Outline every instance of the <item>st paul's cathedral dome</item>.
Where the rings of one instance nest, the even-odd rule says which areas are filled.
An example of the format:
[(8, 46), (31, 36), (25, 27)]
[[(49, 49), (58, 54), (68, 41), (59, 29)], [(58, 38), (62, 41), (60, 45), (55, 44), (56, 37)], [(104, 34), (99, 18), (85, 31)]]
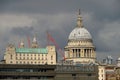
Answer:
[(77, 24), (76, 27), (72, 30), (68, 38), (68, 43), (66, 47), (65, 45), (65, 59), (68, 60), (73, 60), (75, 62), (84, 63), (88, 63), (92, 62), (94, 63), (96, 58), (95, 47), (93, 44), (92, 39), (92, 37), (88, 30), (85, 28), (84, 28), (81, 15), (80, 14), (80, 10), (79, 13), (77, 20)]

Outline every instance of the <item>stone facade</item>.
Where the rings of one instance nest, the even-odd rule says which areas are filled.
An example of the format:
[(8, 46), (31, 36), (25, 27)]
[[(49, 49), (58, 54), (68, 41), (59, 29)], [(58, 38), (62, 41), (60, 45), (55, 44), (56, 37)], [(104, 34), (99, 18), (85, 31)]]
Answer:
[(99, 65), (98, 68), (98, 76), (99, 74), (98, 79), (101, 80), (106, 80), (106, 72), (105, 65)]
[(16, 64), (0, 64), (0, 80), (14, 80), (12, 79), (17, 80), (68, 80), (66, 79), (73, 80), (98, 80), (98, 69), (96, 65), (91, 66), (87, 65), (41, 65), (25, 64), (20, 64), (22, 65)]
[(56, 64), (56, 59), (57, 61), (56, 56), (56, 51), (55, 46), (48, 46), (45, 48), (38, 48), (37, 44), (33, 43), (32, 47), (30, 48), (25, 48), (23, 44), (23, 42), (21, 42), (20, 48), (17, 48), (13, 45), (12, 44), (8, 45), (8, 48), (7, 46), (6, 51), (4, 55), (4, 59), (6, 64), (49, 64), (51, 65)]
[(93, 44), (91, 34), (86, 30), (88, 29), (85, 29), (82, 22), (82, 18), (80, 14), (79, 13), (77, 21), (77, 25), (70, 34), (68, 39), (68, 43), (66, 47), (65, 45), (65, 59), (68, 60), (73, 60), (74, 62), (85, 63), (92, 63), (90, 62), (94, 63), (96, 58), (95, 48)]

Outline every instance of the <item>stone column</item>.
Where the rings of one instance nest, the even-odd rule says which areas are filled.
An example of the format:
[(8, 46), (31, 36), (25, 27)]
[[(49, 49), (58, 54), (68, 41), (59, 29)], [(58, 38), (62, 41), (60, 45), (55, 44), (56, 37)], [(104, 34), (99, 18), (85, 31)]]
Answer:
[(77, 57), (79, 57), (79, 49), (77, 49)]
[(76, 57), (76, 52), (74, 48), (74, 57)]
[(90, 57), (92, 57), (92, 48), (91, 51)]
[(88, 49), (86, 49), (86, 57), (88, 57)]
[(88, 56), (89, 58), (90, 50), (90, 49), (88, 49)]
[(81, 57), (81, 49), (79, 49), (79, 57)]

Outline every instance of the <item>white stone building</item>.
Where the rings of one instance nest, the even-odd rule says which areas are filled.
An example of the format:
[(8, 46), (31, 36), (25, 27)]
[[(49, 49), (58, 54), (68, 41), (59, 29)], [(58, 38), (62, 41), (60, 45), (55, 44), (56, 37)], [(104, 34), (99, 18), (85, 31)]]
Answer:
[(99, 65), (98, 68), (98, 77), (99, 75), (98, 79), (101, 80), (106, 80), (106, 68), (105, 70), (106, 65)]
[(34, 37), (31, 48), (26, 48), (24, 47), (24, 43), (25, 42), (21, 41), (20, 46), (20, 48), (17, 48), (13, 45), (12, 44), (8, 45), (8, 48), (7, 46), (6, 51), (4, 55), (4, 59), (6, 64), (49, 64), (51, 65), (56, 64), (56, 59), (57, 61), (56, 56), (56, 51), (55, 46), (48, 46), (45, 48), (39, 48), (37, 42), (36, 37)]
[(76, 26), (72, 31), (69, 36), (68, 41), (68, 42), (67, 46), (65, 46), (65, 59), (68, 60), (73, 60), (74, 62), (83, 63), (94, 63), (96, 59), (95, 46), (93, 45), (92, 38), (91, 34), (90, 34), (86, 28), (84, 28), (82, 21), (82, 16), (81, 18), (80, 11), (77, 19), (77, 24)]

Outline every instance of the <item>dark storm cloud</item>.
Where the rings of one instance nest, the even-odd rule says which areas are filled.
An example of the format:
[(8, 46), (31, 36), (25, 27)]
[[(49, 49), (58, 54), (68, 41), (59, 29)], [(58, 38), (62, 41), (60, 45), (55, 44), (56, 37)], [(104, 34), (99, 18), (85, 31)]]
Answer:
[(13, 27), (10, 33), (14, 35), (21, 36), (28, 36), (33, 34), (34, 28), (32, 27), (15, 27), (14, 29)]
[(63, 13), (67, 12), (68, 13), (75, 12), (80, 8), (85, 11), (88, 12), (92, 12), (94, 13), (94, 17), (95, 17), (100, 20), (106, 20), (104, 19), (112, 20), (117, 18), (118, 19), (120, 12), (119, 7), (120, 9), (120, 7), (119, 3), (120, 4), (119, 0), (102, 0), (98, 1), (94, 0), (28, 0), (30, 1), (24, 0), (12, 0), (8, 1), (2, 0), (0, 3), (2, 4), (0, 8), (1, 8), (0, 12), (4, 12), (19, 13), (33, 13), (50, 14)]

